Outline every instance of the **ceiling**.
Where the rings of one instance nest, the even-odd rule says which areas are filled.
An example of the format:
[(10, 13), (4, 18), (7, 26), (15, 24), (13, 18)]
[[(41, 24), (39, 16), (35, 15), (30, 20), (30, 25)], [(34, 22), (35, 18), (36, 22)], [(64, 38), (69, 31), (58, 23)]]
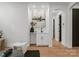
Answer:
[(28, 3), (35, 4), (41, 4), (39, 5), (44, 4), (49, 4), (60, 5), (68, 5), (73, 2), (30, 2)]
[(50, 5), (57, 5), (66, 6), (70, 6), (68, 5), (74, 2), (50, 2)]

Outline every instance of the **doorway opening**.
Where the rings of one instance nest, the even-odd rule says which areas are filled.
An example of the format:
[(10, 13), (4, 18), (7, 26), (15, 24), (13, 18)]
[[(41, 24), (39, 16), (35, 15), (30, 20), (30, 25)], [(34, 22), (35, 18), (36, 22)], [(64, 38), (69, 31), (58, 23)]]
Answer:
[(47, 20), (48, 18), (48, 14), (49, 10), (48, 6), (42, 8), (42, 6), (36, 6), (35, 4), (36, 7), (30, 6), (29, 9), (30, 7), (32, 8), (28, 10), (30, 11), (30, 15), (28, 16), (31, 16), (29, 23), (30, 21), (30, 45), (33, 46), (31, 45), (38, 46), (49, 46), (48, 42), (49, 44), (48, 39), (48, 29), (49, 29), (47, 25), (49, 20)]
[(53, 39), (55, 39), (55, 19), (53, 19)]
[(63, 17), (64, 13), (63, 15), (64, 12), (62, 10), (56, 9), (58, 10), (53, 10), (52, 15), (53, 21), (52, 19), (53, 23), (52, 21), (53, 27), (53, 40), (52, 38), (53, 42), (53, 46), (55, 47), (64, 48), (62, 37), (62, 31), (63, 33), (62, 29), (63, 30), (62, 24), (63, 24), (62, 18), (64, 21)]
[[(58, 22), (56, 18), (56, 21), (54, 18), (53, 21), (53, 47), (58, 48), (64, 48), (64, 45), (60, 42), (62, 42), (62, 15), (60, 13), (58, 16), (59, 19)], [(59, 36), (58, 41), (55, 36), (56, 34), (59, 35)], [(57, 33), (54, 32), (56, 31), (59, 30), (59, 32)], [(56, 26), (56, 24), (57, 22), (60, 23)], [(56, 29), (56, 27), (60, 27), (58, 28), (60, 29)]]
[(62, 15), (59, 15), (59, 42), (63, 41), (62, 40)]

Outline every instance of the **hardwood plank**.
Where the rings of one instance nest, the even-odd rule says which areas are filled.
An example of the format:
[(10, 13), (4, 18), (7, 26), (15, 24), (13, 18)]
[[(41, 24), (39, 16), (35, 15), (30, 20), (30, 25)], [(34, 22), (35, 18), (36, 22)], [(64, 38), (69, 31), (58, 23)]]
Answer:
[(41, 46), (41, 47), (34, 45), (31, 46), (27, 49), (30, 50), (39, 50), (40, 52), (41, 57), (47, 57), (60, 56), (64, 57), (65, 56), (79, 56), (79, 48), (68, 48), (64, 47), (61, 43), (54, 40), (53, 43), (53, 47), (52, 48), (46, 47)]

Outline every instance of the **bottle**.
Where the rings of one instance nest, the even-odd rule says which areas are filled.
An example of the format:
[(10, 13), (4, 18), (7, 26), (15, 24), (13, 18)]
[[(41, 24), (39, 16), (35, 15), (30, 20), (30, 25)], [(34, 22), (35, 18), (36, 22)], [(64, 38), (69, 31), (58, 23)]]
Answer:
[(30, 30), (30, 32), (34, 32), (34, 27), (32, 26)]

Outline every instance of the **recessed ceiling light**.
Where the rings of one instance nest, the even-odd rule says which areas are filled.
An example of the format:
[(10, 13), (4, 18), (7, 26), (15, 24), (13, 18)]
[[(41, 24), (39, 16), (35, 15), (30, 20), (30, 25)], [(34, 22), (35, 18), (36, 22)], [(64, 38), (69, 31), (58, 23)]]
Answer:
[(33, 9), (34, 8), (37, 6), (33, 5)]
[(44, 8), (46, 6), (42, 5), (41, 7)]

